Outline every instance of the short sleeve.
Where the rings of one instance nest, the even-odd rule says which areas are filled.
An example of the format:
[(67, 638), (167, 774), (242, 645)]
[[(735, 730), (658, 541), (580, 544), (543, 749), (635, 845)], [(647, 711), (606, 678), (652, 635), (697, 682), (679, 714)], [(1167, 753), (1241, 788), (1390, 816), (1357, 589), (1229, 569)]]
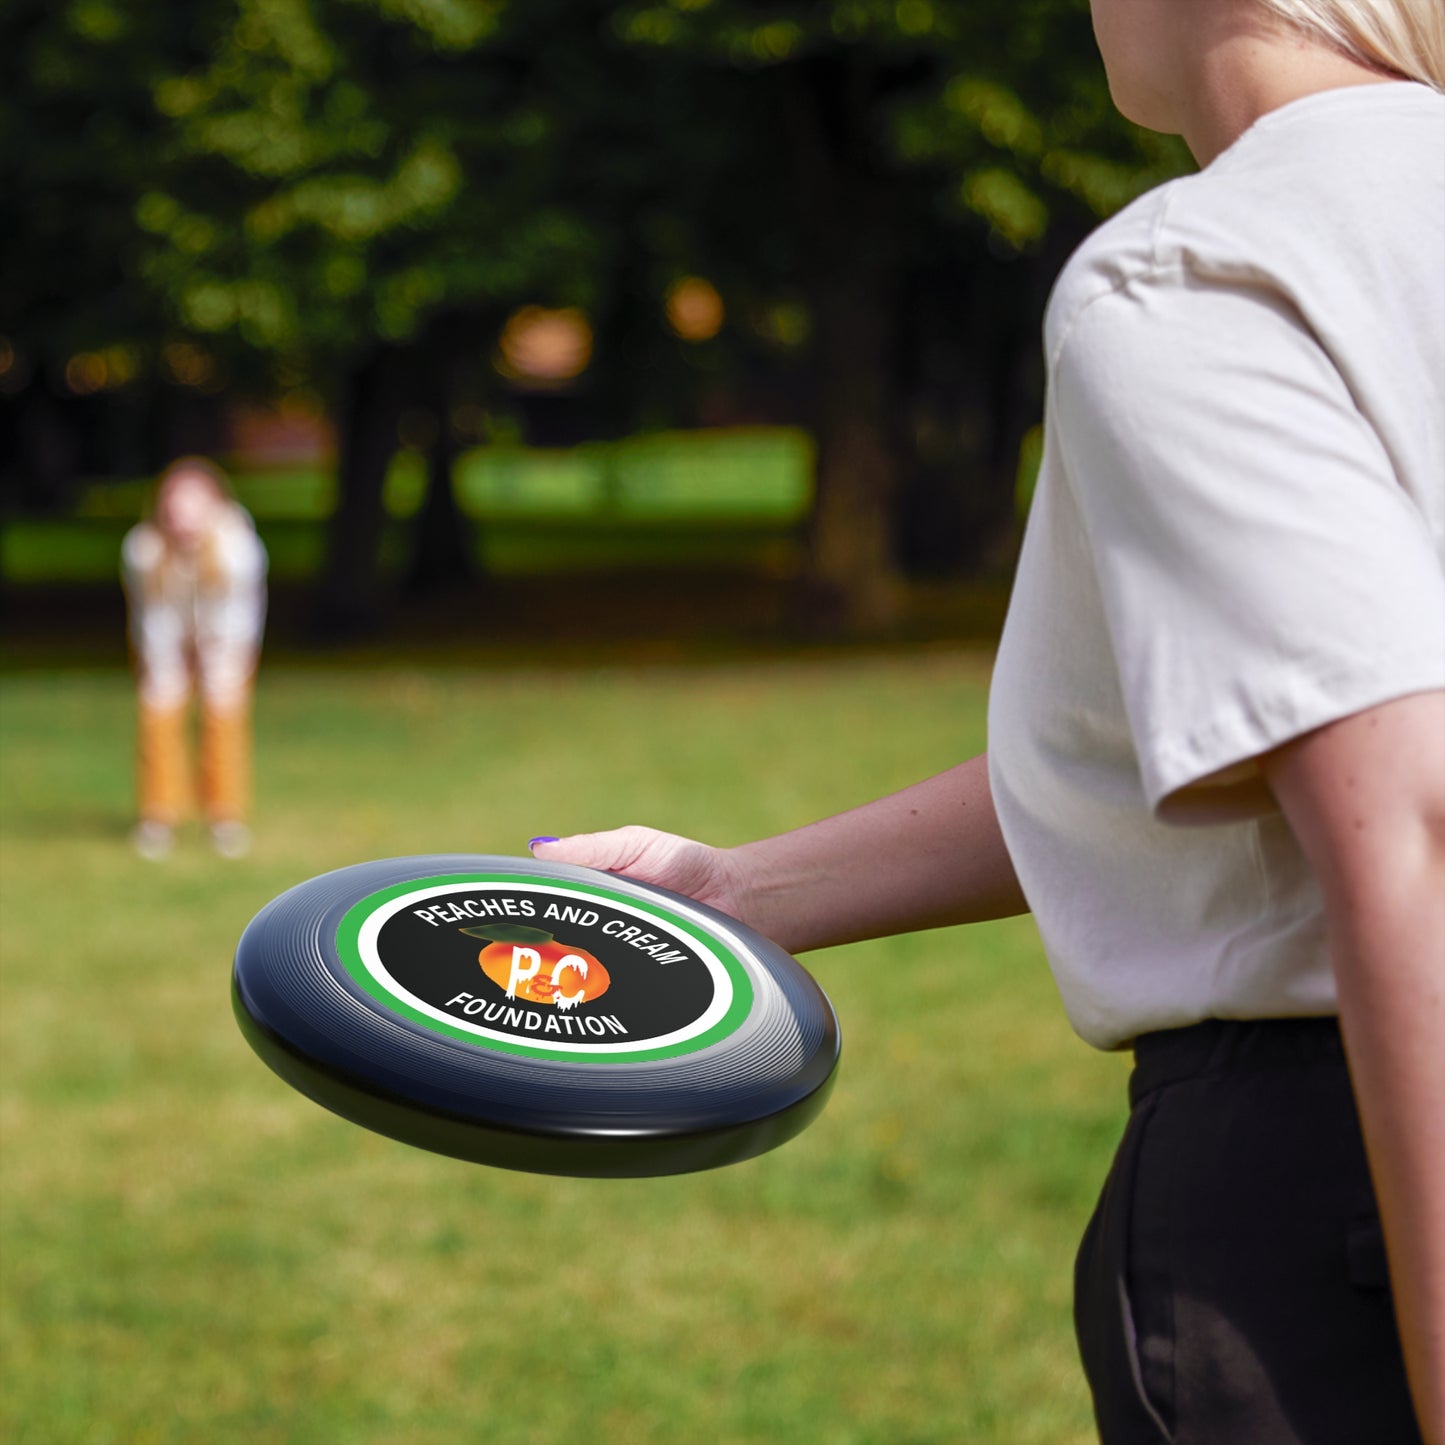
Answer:
[(139, 596), (147, 580), (159, 565), (163, 555), (163, 546), (153, 526), (142, 521), (130, 529), (123, 539), (121, 553), (121, 572), (126, 589), (133, 596)]
[(216, 556), (229, 586), (240, 588), (254, 586), (264, 581), (268, 562), (267, 553), (248, 514), (237, 504), (232, 504), (223, 524), (217, 531), (215, 538)]
[[(1402, 695), (1445, 687), (1445, 588), (1439, 544), (1335, 366), (1297, 312), (1279, 294), (1259, 286), (1207, 284), (1178, 273), (1141, 280), (1088, 304), (1061, 340), (1049, 382), (1064, 470), (1081, 514), (1149, 805), (1164, 819), (1188, 822), (1259, 813), (1273, 806), (1257, 768), (1259, 755), (1305, 732)], [(1414, 479), (1420, 486), (1445, 486), (1445, 478)]]

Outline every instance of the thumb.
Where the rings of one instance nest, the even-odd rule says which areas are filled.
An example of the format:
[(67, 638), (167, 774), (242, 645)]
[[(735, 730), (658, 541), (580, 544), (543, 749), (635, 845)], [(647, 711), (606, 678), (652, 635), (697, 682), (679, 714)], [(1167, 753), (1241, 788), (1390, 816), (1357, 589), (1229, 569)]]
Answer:
[(602, 832), (577, 834), (562, 838), (534, 838), (529, 845), (533, 856), (543, 861), (565, 863), (607, 871), (624, 871), (636, 861), (641, 851), (647, 830), (632, 826)]

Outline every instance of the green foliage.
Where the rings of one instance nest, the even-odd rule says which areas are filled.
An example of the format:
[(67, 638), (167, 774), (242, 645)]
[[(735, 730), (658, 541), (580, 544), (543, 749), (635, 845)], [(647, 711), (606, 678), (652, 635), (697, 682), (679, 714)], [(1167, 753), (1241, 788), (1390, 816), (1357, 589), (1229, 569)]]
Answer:
[(368, 857), (443, 850), (517, 852), (529, 836), (641, 819), (729, 842), (782, 828), (948, 765), (983, 744), (987, 658), (935, 653), (925, 658), (697, 669), (262, 671), (258, 703), (258, 845), (250, 861), (221, 863), (190, 833), (166, 865), (145, 865), (127, 850), (130, 686), (121, 673), (9, 677), (0, 722), (5, 969), (0, 974), (0, 1344), (6, 1364), (0, 1436), (19, 1442), (413, 1445), (715, 1442), (719, 1445), (1083, 1445), (1093, 1437), (1069, 1324), (1070, 1261), (1123, 1117), (1122, 1066), (1072, 1039), (1027, 920), (864, 945), (811, 957), (843, 1020), (843, 1072), (827, 1111), (806, 1134), (770, 1156), (708, 1175), (651, 1181), (568, 1181), (490, 1171), (412, 1151), (344, 1123), (289, 1091), (248, 1052), (230, 1016), (227, 975), (237, 935), (265, 900), (303, 878)]
[(812, 246), (788, 142), (787, 91), (832, 66), (845, 75), (839, 94), (865, 165), (892, 179), (900, 222), (919, 233), (983, 227), (1005, 250), (1035, 247), (1070, 204), (1103, 216), (1181, 165), (1178, 148), (1134, 131), (1112, 114), (1081, 0), (814, 0), (758, 6), (743, 0), (223, 0), (146, 11), (90, 0), (54, 8), (19, 0), (6, 13), (4, 302), (7, 325), (45, 346), (155, 338), (168, 325), (219, 349), (266, 355), (287, 374), (327, 373), (375, 340), (407, 341), (436, 313), (539, 301), (607, 309), (625, 266), (666, 279), (696, 267), (734, 282), (734, 296), (760, 314), (787, 304)]
[(504, 6), (470, 0), (379, 0), (375, 3), (244, 0), (224, 14), (202, 65), (158, 84), (154, 102), (173, 124), (174, 164), (168, 185), (141, 198), (135, 219), (156, 242), (147, 250), (143, 274), (171, 303), (182, 324), (223, 344), (232, 336), (305, 372), (340, 365), (373, 340), (408, 340), (430, 313), (470, 304), (544, 296), (591, 300), (586, 281), (597, 239), (555, 200), (555, 126), (533, 109), (496, 42)]
[(120, 6), (98, 0), (48, 6), (41, 0), (12, 0), (0, 14), (0, 332), (35, 349), (42, 358), (63, 360), (73, 350), (148, 339), (163, 326), (162, 299), (135, 285), (139, 239), (130, 214), (135, 197), (154, 182), (165, 146), (165, 123), (150, 104), (150, 87), (162, 74), (186, 62), (187, 36), (163, 7)]
[(1087, 0), (1007, 0), (987, 5), (952, 0), (832, 0), (758, 7), (739, 0), (644, 1), (621, 6), (613, 19), (616, 31), (635, 46), (692, 51), (741, 69), (779, 67), (837, 53), (856, 56), (886, 78), (872, 122), (876, 161), (919, 172), (917, 185), (938, 187), (943, 208), (980, 218), (1006, 247), (1023, 251), (1042, 239), (1062, 198), (1081, 200), (1097, 218), (1108, 215), (1145, 189), (1188, 167), (1183, 148), (1142, 133), (1116, 116), (1088, 29)]

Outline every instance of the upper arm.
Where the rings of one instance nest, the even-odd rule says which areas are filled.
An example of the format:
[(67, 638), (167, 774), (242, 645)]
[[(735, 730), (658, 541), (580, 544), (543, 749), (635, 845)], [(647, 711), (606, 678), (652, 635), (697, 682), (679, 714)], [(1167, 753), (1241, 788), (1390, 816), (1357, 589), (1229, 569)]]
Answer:
[(1260, 768), (1318, 878), (1332, 914), (1355, 917), (1421, 880), (1421, 870), (1438, 870), (1445, 855), (1445, 691), (1435, 690), (1398, 698), (1344, 718), (1288, 742), (1260, 758)]

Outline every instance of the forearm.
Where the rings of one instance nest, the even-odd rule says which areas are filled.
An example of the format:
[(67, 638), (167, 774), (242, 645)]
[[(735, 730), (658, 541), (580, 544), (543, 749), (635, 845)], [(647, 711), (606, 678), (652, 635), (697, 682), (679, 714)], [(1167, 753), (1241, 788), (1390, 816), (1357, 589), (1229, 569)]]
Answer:
[(778, 836), (729, 850), (727, 857), (746, 904), (748, 920), (793, 953), (871, 937), (1010, 916), (1028, 911), (1000, 830), (989, 786), (985, 754), (946, 772), (855, 809)]
[(1394, 1300), (1412, 1389), (1427, 1445), (1445, 1445), (1445, 886), (1445, 843), (1413, 848), (1414, 857), (1401, 860), (1383, 895), (1355, 901), (1334, 911), (1331, 930), (1342, 1026), (1387, 1243)]

